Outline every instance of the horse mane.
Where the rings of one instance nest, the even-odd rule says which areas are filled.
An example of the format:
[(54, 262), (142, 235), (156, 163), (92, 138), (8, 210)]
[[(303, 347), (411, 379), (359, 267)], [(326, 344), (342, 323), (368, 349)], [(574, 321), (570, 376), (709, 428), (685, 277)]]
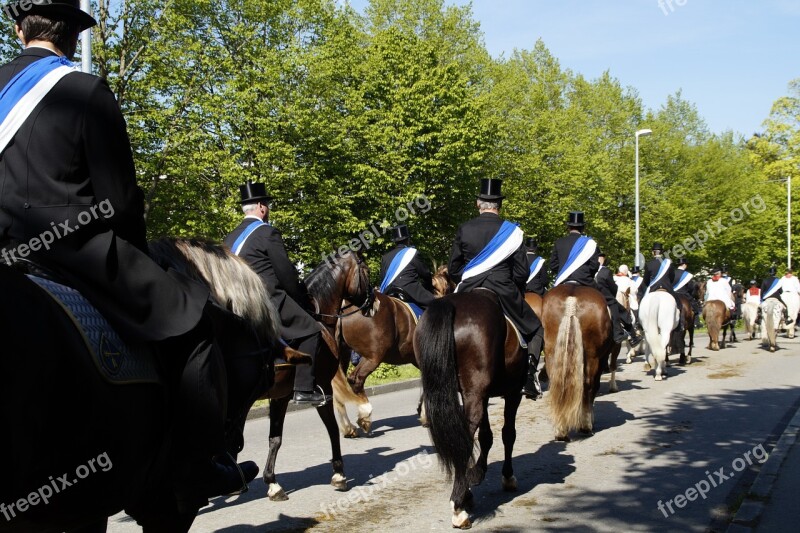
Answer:
[(309, 292), (317, 302), (325, 302), (332, 301), (338, 296), (336, 279), (334, 273), (341, 268), (338, 261), (341, 257), (338, 252), (329, 260), (325, 260), (312, 270), (305, 279), (305, 283)]
[(170, 267), (192, 279), (200, 282), (209, 288), (212, 296), (216, 303), (249, 322), (257, 332), (264, 335), (272, 343), (280, 337), (279, 329), (280, 320), (262, 280), (250, 267), (246, 262), (234, 254), (224, 245), (208, 240), (196, 238), (188, 239), (163, 238), (149, 243), (150, 254), (156, 262), (165, 268)]

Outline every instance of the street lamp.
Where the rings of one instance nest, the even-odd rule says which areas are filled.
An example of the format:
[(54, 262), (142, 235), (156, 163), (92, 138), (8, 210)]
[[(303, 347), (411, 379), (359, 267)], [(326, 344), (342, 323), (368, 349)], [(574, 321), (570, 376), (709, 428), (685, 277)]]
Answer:
[(639, 137), (650, 135), (653, 131), (650, 129), (640, 129), (635, 132), (635, 144), (636, 148), (635, 163), (635, 265), (641, 267), (640, 262), (640, 217), (639, 213), (640, 209), (639, 204)]
[(787, 269), (792, 269), (791, 262), (791, 175), (785, 178), (773, 180), (767, 180), (766, 183), (786, 182), (787, 186)]
[[(92, 31), (90, 27), (89, 29), (83, 31), (81, 35), (81, 49), (82, 51), (81, 56), (82, 62), (81, 67), (81, 71), (87, 73), (92, 73), (91, 33)], [(81, 0), (80, 7), (86, 13), (91, 14), (91, 0)], [(44, 3), (42, 2), (33, 2), (36, 3)]]

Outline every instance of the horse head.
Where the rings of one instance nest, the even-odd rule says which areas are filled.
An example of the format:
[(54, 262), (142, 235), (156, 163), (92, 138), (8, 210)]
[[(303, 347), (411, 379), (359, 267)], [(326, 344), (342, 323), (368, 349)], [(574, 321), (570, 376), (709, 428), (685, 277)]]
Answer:
[(349, 250), (342, 253), (337, 253), (327, 259), (313, 270), (305, 279), (306, 286), (317, 307), (320, 316), (333, 316), (338, 315), (343, 299), (353, 303), (361, 309), (369, 305), (372, 293), (370, 286), (368, 266), (359, 252)]

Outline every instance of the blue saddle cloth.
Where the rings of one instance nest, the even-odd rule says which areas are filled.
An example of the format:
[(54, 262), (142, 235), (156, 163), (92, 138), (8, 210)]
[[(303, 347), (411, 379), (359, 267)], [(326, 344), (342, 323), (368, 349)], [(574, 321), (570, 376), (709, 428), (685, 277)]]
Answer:
[(126, 344), (113, 329), (107, 321), (93, 305), (76, 290), (48, 279), (27, 275), (30, 279), (51, 296), (60, 306), (71, 320), (80, 333), (95, 365), (100, 373), (108, 382), (116, 384), (160, 383), (160, 377), (158, 373), (153, 350), (147, 344)]

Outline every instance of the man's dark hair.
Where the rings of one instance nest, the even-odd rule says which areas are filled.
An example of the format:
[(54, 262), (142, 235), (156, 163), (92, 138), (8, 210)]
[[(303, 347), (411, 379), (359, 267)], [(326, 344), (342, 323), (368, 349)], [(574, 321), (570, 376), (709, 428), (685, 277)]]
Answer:
[(44, 17), (40, 15), (32, 14), (24, 17), (19, 23), (26, 41), (39, 40), (45, 41), (53, 43), (56, 47), (68, 57), (70, 57), (74, 54), (73, 41), (80, 28), (77, 22), (65, 20), (57, 20)]

